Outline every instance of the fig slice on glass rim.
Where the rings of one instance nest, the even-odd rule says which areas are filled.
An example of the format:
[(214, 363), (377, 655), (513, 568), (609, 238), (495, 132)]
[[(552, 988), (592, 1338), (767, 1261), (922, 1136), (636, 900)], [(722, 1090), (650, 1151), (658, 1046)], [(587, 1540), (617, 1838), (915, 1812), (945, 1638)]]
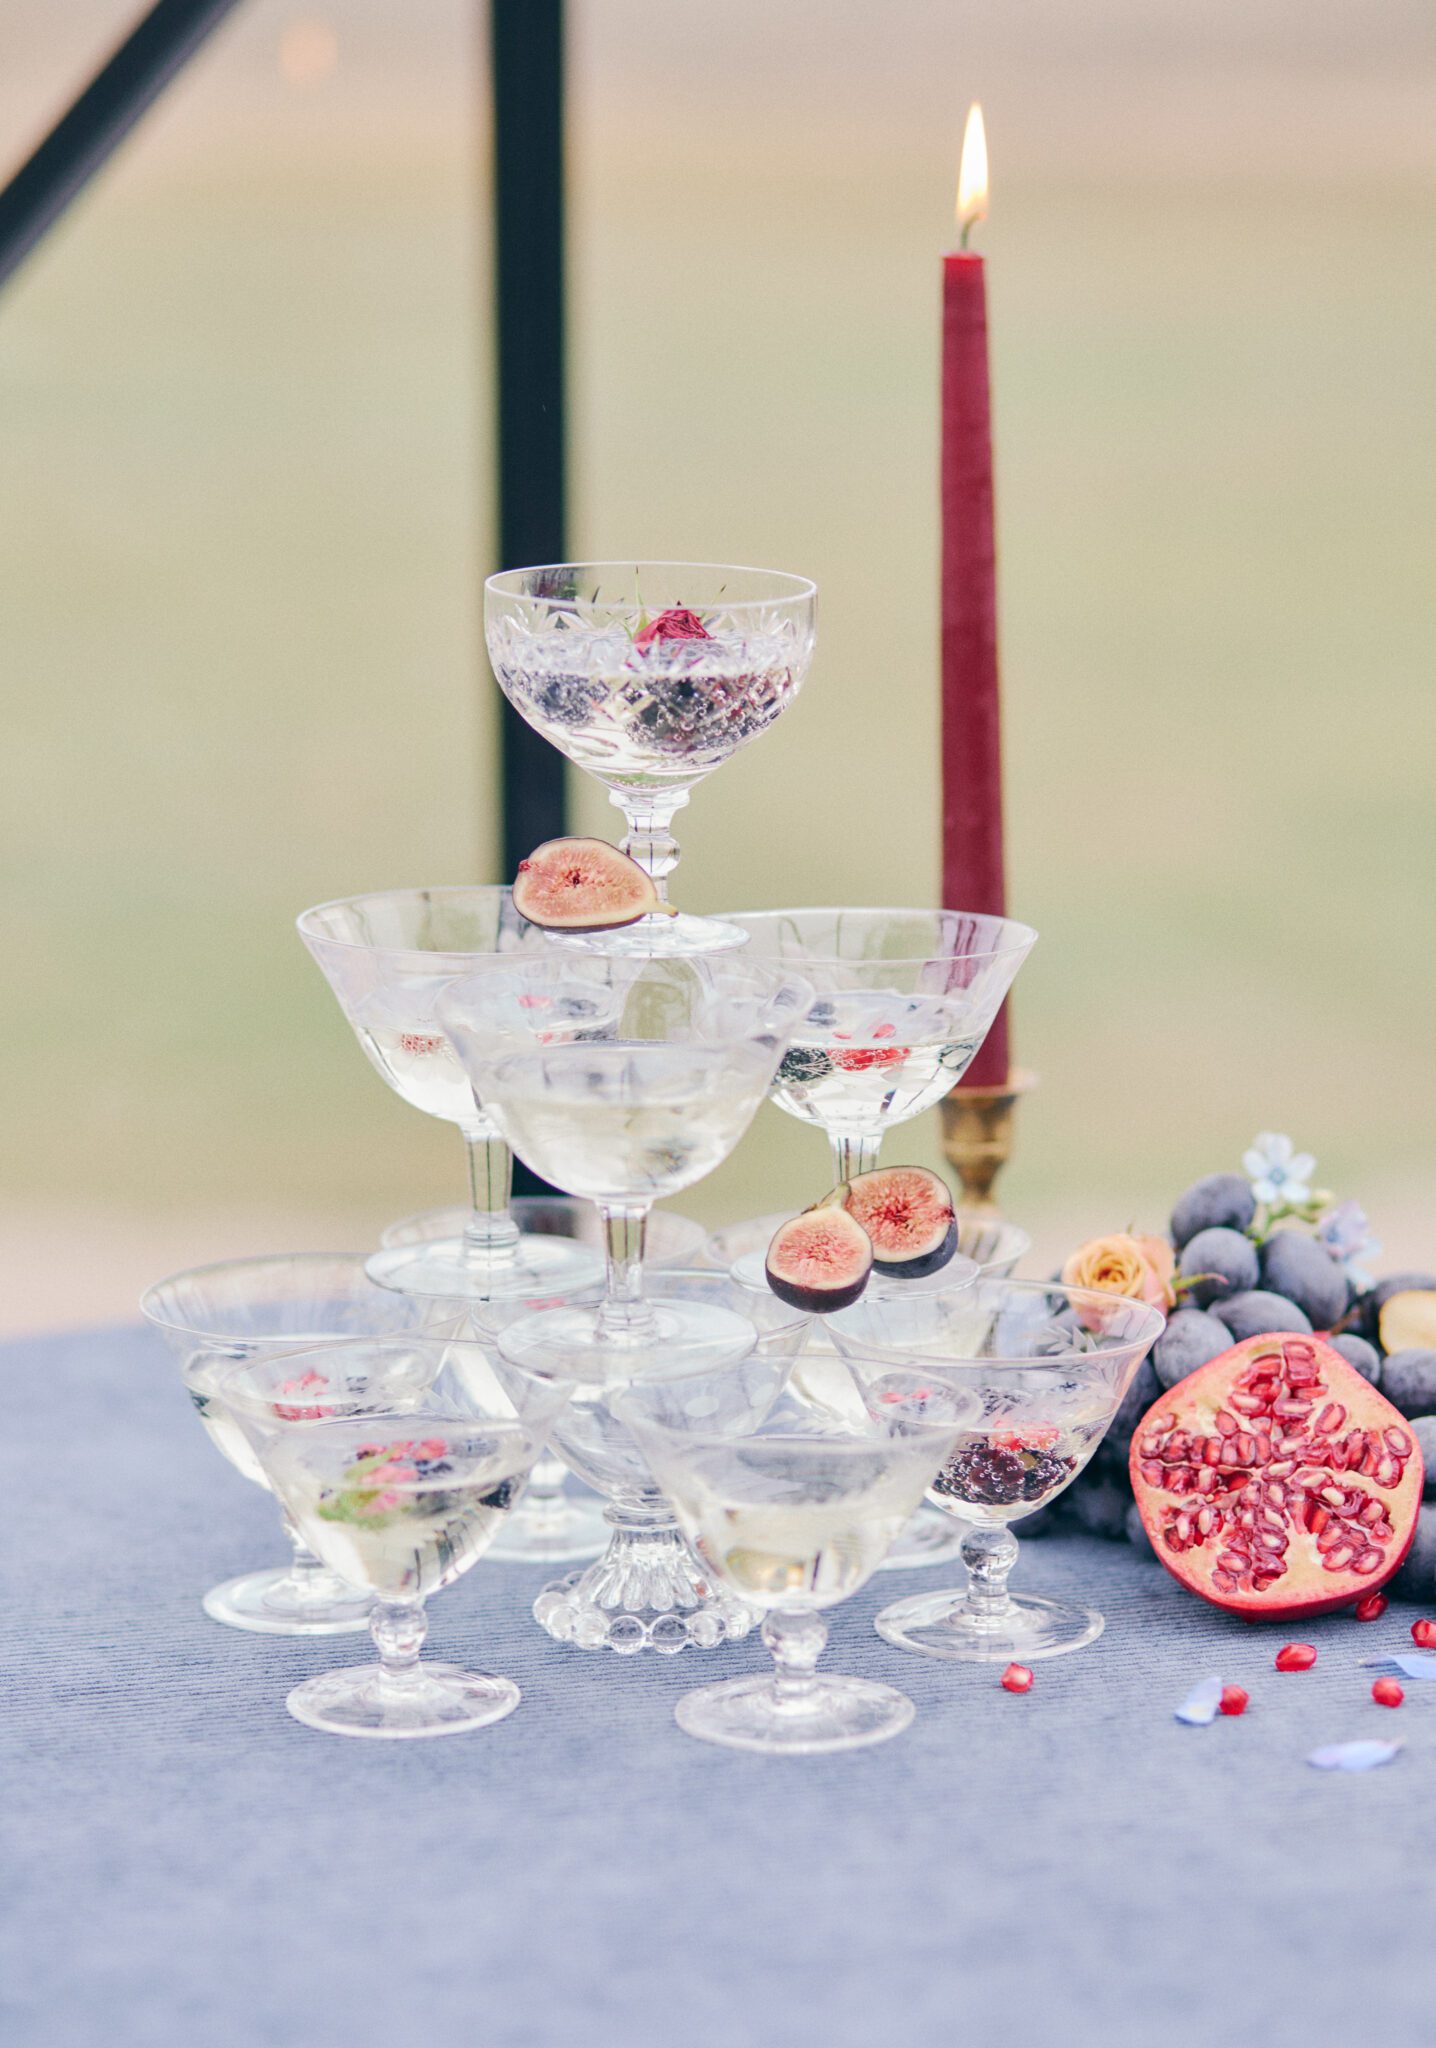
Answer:
[(769, 1243), (764, 1270), (770, 1290), (788, 1305), (810, 1314), (830, 1313), (851, 1306), (865, 1290), (874, 1264), (872, 1244), (864, 1229), (841, 1207), (820, 1205), (782, 1224)]
[(1131, 1480), (1140, 1516), (1158, 1558), (1178, 1580), (1212, 1604), (1250, 1619), (1290, 1620), (1347, 1607), (1391, 1579), (1415, 1540), (1424, 1474), (1421, 1452), (1409, 1424), (1383, 1395), (1320, 1338), (1284, 1333), (1254, 1337), (1222, 1353), (1162, 1395), (1137, 1425), (1130, 1452)]
[(638, 863), (607, 841), (586, 837), (566, 837), (545, 842), (521, 863), (511, 891), (515, 908), (529, 922), (545, 930), (576, 933), (600, 932), (633, 924), (646, 915), (676, 915), (673, 907), (660, 897), (652, 879)]
[(857, 1220), (872, 1242), (875, 1270), (886, 1276), (911, 1279), (926, 1277), (949, 1264), (958, 1248), (959, 1234), (953, 1197), (945, 1182), (935, 1173), (921, 1166), (899, 1166), (873, 1169), (837, 1186), (819, 1207), (840, 1208)]

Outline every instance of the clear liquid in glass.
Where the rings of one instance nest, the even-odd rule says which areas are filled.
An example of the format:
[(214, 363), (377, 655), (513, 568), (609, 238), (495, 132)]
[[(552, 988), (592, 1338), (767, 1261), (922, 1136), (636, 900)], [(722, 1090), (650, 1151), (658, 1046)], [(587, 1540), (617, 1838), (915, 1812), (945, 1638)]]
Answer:
[(869, 1130), (915, 1118), (943, 1098), (965, 1071), (983, 1038), (965, 1006), (951, 1000), (881, 991), (841, 992), (819, 1003), (793, 1039), (777, 1071), (772, 1090), (773, 1101), (793, 1115), (832, 1131)]
[(778, 718), (799, 689), (806, 666), (805, 648), (783, 632), (654, 643), (640, 648), (622, 626), (580, 627), (541, 635), (518, 634), (506, 646), (502, 628), (490, 637), (490, 653), (500, 685), (523, 717), (571, 760), (618, 788), (684, 787), (723, 762)]
[(761, 1605), (790, 1609), (827, 1607), (855, 1592), (879, 1566), (921, 1497), (921, 1478), (905, 1467), (895, 1472), (890, 1452), (853, 1453), (842, 1458), (840, 1470), (826, 1467), (818, 1485), (807, 1462), (796, 1460), (788, 1474), (770, 1450), (745, 1471), (741, 1453), (723, 1452), (683, 1460), (683, 1469), (664, 1471), (664, 1484), (699, 1555), (736, 1591)]
[(517, 1500), (536, 1453), (535, 1441), (520, 1422), (485, 1422), (457, 1432), (450, 1424), (431, 1436), (422, 1435), (423, 1417), (416, 1417), (414, 1436), (397, 1438), (381, 1425), (332, 1425), (311, 1437), (297, 1436), (280, 1449), (281, 1489), (304, 1538), (315, 1552), (345, 1580), (390, 1601), (421, 1600), (454, 1580), (484, 1553)]
[(598, 1201), (657, 1200), (692, 1186), (722, 1164), (737, 1143), (763, 1097), (766, 1072), (740, 1069), (731, 1053), (693, 1048), (607, 1044), (564, 1066), (521, 1056), (495, 1066), (490, 1100), (510, 1144), (535, 1171), (572, 1194)]

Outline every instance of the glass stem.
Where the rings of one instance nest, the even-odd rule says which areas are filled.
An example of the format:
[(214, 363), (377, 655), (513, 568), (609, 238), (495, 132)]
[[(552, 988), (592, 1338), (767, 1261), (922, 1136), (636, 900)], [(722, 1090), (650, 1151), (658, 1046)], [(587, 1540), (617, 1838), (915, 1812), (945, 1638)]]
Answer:
[(546, 1452), (533, 1464), (518, 1512), (530, 1523), (546, 1527), (563, 1519), (567, 1512), (565, 1485), (567, 1469), (562, 1460)]
[(610, 792), (610, 802), (623, 812), (627, 829), (621, 849), (650, 875), (660, 899), (667, 901), (667, 880), (679, 861), (679, 848), (669, 829), (673, 816), (690, 801), (688, 790), (665, 791), (660, 794), (614, 790)]
[(814, 1671), (827, 1639), (827, 1625), (818, 1613), (808, 1610), (770, 1613), (763, 1621), (761, 1635), (774, 1663), (773, 1694), (779, 1708), (801, 1708), (809, 1701), (815, 1689)]
[(281, 1506), (281, 1519), (292, 1548), (291, 1575), (302, 1592), (317, 1599), (332, 1590), (327, 1583), (329, 1575), (325, 1566), (304, 1540), (288, 1511)]
[(643, 1255), (650, 1203), (636, 1204), (598, 1204), (603, 1227), (607, 1283), (607, 1293), (598, 1315), (600, 1331), (610, 1341), (637, 1343), (650, 1338), (655, 1326), (653, 1314), (643, 1298)]
[(1006, 1525), (971, 1525), (962, 1541), (960, 1554), (970, 1576), (963, 1611), (971, 1620), (996, 1627), (1006, 1622), (1011, 1606), (1007, 1582), (1018, 1553), (1018, 1542)]
[(836, 1181), (842, 1183), (876, 1168), (882, 1141), (882, 1132), (874, 1134), (830, 1134)]
[(378, 1655), (384, 1684), (402, 1688), (414, 1686), (419, 1676), (419, 1654), (427, 1633), (427, 1622), (422, 1601), (377, 1601), (370, 1618), (370, 1630)]
[(480, 1125), (464, 1131), (468, 1162), (471, 1208), (464, 1230), (464, 1246), (471, 1255), (490, 1266), (508, 1266), (515, 1262), (520, 1233), (509, 1212), (512, 1177), (512, 1157), (509, 1147), (492, 1125)]

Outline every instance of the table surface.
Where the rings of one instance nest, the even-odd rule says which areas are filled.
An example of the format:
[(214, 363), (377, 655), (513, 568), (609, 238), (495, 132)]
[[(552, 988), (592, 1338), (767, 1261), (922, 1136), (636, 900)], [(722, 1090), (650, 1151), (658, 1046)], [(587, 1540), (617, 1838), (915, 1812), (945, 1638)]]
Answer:
[[(1429, 1871), (1436, 1687), (1413, 1684), (1399, 1714), (1374, 1707), (1358, 1659), (1408, 1643), (1409, 1609), (1364, 1627), (1341, 1615), (1304, 1626), (1322, 1654), (1312, 1673), (1279, 1677), (1270, 1660), (1286, 1630), (1254, 1629), (1208, 1610), (1126, 1547), (1075, 1535), (1028, 1544), (1018, 1582), (1096, 1601), (1109, 1623), (1096, 1646), (1041, 1666), (1029, 1697), (1003, 1693), (994, 1670), (920, 1660), (881, 1643), (869, 1624), (879, 1604), (933, 1576), (885, 1574), (834, 1615), (828, 1665), (901, 1684), (920, 1710), (913, 1728), (884, 1747), (828, 1759), (774, 1760), (718, 1750), (680, 1735), (671, 1708), (685, 1688), (765, 1662), (756, 1640), (713, 1653), (627, 1659), (557, 1647), (528, 1618), (543, 1569), (485, 1564), (431, 1604), (431, 1652), (512, 1674), (525, 1694), (518, 1712), (492, 1730), (411, 1744), (347, 1741), (306, 1730), (282, 1706), (293, 1681), (362, 1652), (361, 1637), (301, 1644), (229, 1631), (202, 1615), (199, 1591), (281, 1552), (272, 1503), (215, 1458), (157, 1337), (128, 1329), (36, 1341), (0, 1350), (8, 1400), (5, 1635), (4, 1964), (10, 2047), (356, 2047), (419, 2035), (518, 2048), (585, 2042), (608, 2048), (862, 2048), (908, 2039), (1282, 2048), (1374, 2036), (1389, 2048), (1433, 2039)], [(1407, 1740), (1395, 1764), (1363, 1776), (1315, 1772), (1303, 1760), (1318, 1743), (1368, 1734)], [(1213, 1670), (1251, 1690), (1249, 1714), (1192, 1730), (1171, 1717), (1192, 1681)]]

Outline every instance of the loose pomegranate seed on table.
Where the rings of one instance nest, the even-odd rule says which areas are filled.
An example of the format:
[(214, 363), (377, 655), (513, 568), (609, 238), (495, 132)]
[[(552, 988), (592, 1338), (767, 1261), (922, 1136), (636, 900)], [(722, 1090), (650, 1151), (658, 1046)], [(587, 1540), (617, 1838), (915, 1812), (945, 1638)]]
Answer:
[(1374, 1592), (1361, 1599), (1356, 1605), (1354, 1611), (1355, 1618), (1362, 1623), (1379, 1619), (1389, 1606), (1389, 1601), (1383, 1593)]
[(1317, 1660), (1317, 1649), (1309, 1644), (1293, 1642), (1285, 1645), (1276, 1653), (1275, 1668), (1281, 1672), (1304, 1671), (1310, 1669)]
[(1436, 1621), (1421, 1619), (1412, 1624), (1411, 1631), (1412, 1640), (1419, 1648), (1429, 1650), (1436, 1649)]
[(1025, 1693), (1031, 1690), (1034, 1682), (1034, 1674), (1030, 1668), (1014, 1662), (1009, 1664), (1002, 1673), (1000, 1683), (1005, 1690), (1015, 1693)]
[(1222, 1714), (1232, 1716), (1243, 1714), (1249, 1703), (1249, 1696), (1246, 1690), (1235, 1684), (1224, 1685), (1219, 1702), (1219, 1709)]
[(1393, 1678), (1385, 1677), (1376, 1680), (1372, 1687), (1372, 1698), (1375, 1703), (1388, 1708), (1396, 1708), (1402, 1704), (1405, 1696), (1402, 1686)]

